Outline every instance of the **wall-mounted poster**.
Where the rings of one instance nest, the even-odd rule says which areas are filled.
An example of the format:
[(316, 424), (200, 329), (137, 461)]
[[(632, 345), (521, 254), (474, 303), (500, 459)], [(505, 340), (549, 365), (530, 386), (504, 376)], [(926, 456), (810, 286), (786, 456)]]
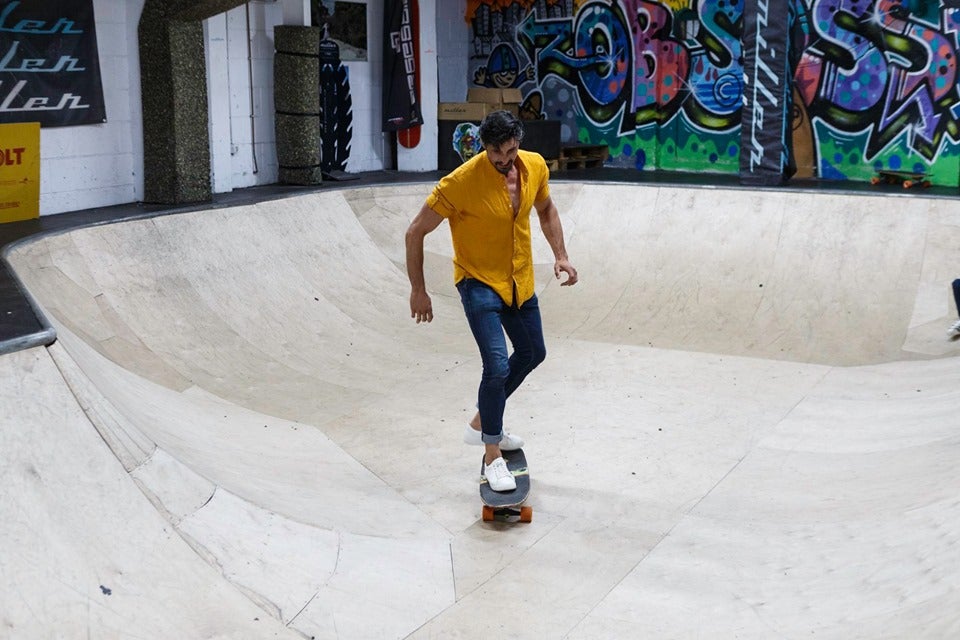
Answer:
[(15, 124), (0, 124), (0, 223), (24, 220), (39, 217), (40, 170), (40, 125), (36, 123), (17, 123)]
[(336, 42), (339, 47), (341, 61), (367, 61), (367, 6), (365, 2), (358, 2), (342, 0), (311, 0), (312, 9), (311, 14), (313, 26), (327, 27), (327, 37)]
[(102, 89), (92, 0), (51, 0), (42, 2), (13, 0), (0, 0), (0, 123), (39, 122), (43, 127), (80, 125), (106, 122)]

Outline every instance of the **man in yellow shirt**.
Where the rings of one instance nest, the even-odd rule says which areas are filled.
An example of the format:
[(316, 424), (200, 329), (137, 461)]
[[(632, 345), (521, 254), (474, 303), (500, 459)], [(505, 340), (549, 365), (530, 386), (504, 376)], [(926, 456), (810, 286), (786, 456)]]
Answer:
[[(555, 256), (554, 276), (568, 275), (562, 286), (577, 284), (577, 272), (567, 257), (558, 209), (550, 197), (547, 166), (539, 154), (518, 149), (523, 135), (522, 122), (507, 110), (490, 113), (479, 128), (484, 150), (439, 181), (406, 232), (406, 263), (412, 291), (410, 298), (411, 317), (418, 323), (433, 321), (432, 303), (423, 278), (423, 239), (446, 219), (450, 225), (454, 254), (454, 277), (469, 325), (480, 350), (483, 368), (477, 402), (478, 412), (466, 428), (465, 439), (468, 443), (485, 445), (484, 472), (491, 488), (500, 492), (515, 489), (515, 484), (500, 451), (522, 448), (523, 440), (502, 430), (505, 401), (546, 355), (538, 301), (535, 295), (529, 212), (536, 208), (542, 230)], [(504, 332), (513, 345), (513, 353), (508, 356)]]

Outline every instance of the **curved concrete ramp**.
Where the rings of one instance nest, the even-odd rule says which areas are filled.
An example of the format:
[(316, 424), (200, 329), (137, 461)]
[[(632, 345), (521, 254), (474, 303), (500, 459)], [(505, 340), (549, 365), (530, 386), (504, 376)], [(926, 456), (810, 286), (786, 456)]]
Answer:
[(424, 184), (323, 192), (249, 206), (137, 220), (46, 237), (17, 247), (8, 258), (58, 330), (57, 345), (0, 358), (8, 420), (0, 450), (4, 504), (20, 517), (0, 524), (0, 545), (22, 552), (4, 560), (1, 623), (11, 637), (127, 633), (164, 637), (475, 638), (503, 632), (507, 610), (512, 638), (720, 637), (941, 638), (960, 634), (960, 432), (960, 345), (943, 338), (952, 316), (949, 288), (960, 232), (960, 210), (954, 201), (919, 198), (559, 183), (553, 187), (582, 284), (562, 289), (552, 280), (550, 250), (538, 235), (535, 248), (549, 354), (508, 407), (506, 422), (529, 441), (535, 515), (532, 525), (482, 524), (475, 485), (477, 451), (459, 443), (471, 411), (480, 366), (451, 282), (450, 243), (445, 227), (428, 237), (427, 274), (437, 317), (430, 326), (410, 322), (401, 235), (431, 187)]
[(0, 398), (5, 418), (0, 435), (0, 502), (2, 509), (0, 570), (4, 576), (0, 633), (5, 638), (153, 637), (230, 638), (249, 637), (298, 638), (222, 576), (213, 564), (205, 563), (145, 499), (85, 417), (46, 350), (37, 348), (0, 357)]

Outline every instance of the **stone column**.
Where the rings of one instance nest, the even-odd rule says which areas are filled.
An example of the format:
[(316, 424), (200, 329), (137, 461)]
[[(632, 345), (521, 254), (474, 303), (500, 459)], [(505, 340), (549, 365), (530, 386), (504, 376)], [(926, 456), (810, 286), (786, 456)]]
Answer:
[(319, 73), (319, 46), (321, 38), (321, 29), (317, 27), (291, 26), (277, 26), (275, 30), (274, 88), (276, 141), (280, 182), (301, 185), (313, 185), (322, 183), (321, 156), (321, 140)]
[(202, 20), (244, 4), (243, 0), (146, 0), (138, 27), (144, 138), (144, 198), (146, 202), (172, 204), (206, 201), (211, 199), (207, 93)]

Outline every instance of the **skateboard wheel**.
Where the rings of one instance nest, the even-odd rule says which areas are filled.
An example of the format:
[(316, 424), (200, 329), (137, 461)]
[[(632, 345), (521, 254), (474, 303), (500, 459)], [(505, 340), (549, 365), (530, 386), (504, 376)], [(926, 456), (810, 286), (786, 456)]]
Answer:
[(495, 518), (495, 513), (494, 508), (486, 505), (482, 506), (482, 517), (483, 521), (488, 522), (492, 522)]
[(873, 185), (878, 185), (881, 181), (882, 180), (878, 177), (872, 177), (869, 182)]
[(526, 523), (532, 522), (533, 512), (532, 507), (528, 506), (523, 506), (520, 510), (520, 521)]
[(914, 184), (915, 183), (911, 180), (905, 180), (903, 183), (903, 187), (906, 188), (911, 188)]

